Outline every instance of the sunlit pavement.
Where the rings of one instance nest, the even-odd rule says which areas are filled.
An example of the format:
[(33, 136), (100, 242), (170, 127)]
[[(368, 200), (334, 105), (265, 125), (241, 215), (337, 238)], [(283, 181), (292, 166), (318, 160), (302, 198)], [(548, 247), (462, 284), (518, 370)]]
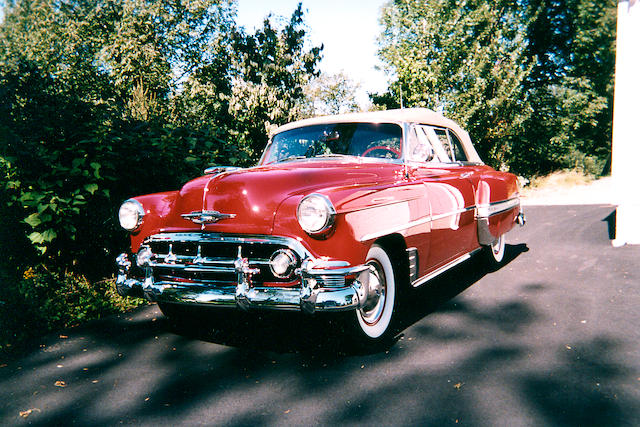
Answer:
[(334, 337), (336, 330), (327, 326), (324, 318), (311, 321), (303, 315), (236, 315), (216, 327), (196, 326), (189, 336), (178, 336), (154, 305), (52, 335), (21, 359), (0, 362), (0, 425), (42, 424), (245, 425), (273, 424), (290, 425), (361, 424), (386, 425), (640, 425), (640, 247), (612, 248), (609, 239), (612, 206), (527, 207), (528, 225), (509, 234), (508, 264), (496, 272), (487, 271), (477, 258), (444, 275), (413, 295), (400, 320), (402, 331), (394, 345), (363, 352)]

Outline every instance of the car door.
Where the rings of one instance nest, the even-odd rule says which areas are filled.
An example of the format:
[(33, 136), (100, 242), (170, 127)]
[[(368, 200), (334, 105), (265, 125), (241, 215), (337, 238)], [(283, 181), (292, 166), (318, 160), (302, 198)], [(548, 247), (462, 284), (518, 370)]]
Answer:
[(457, 148), (451, 142), (447, 129), (424, 125), (416, 125), (414, 128), (419, 145), (430, 146), (430, 149), (421, 149), (426, 155), (423, 162), (417, 162), (411, 170), (412, 179), (420, 180), (425, 187), (429, 203), (431, 221), (430, 248), (423, 273), (427, 273), (444, 265), (471, 250), (476, 237), (475, 214), (475, 200), (473, 180), (474, 169), (456, 161)]

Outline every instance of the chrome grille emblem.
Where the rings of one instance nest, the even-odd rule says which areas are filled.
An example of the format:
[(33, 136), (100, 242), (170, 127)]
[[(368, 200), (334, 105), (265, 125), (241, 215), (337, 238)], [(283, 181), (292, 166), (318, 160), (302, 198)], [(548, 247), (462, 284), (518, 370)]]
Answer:
[(185, 219), (189, 220), (197, 224), (209, 224), (218, 222), (220, 220), (234, 218), (237, 214), (227, 214), (216, 211), (208, 211), (195, 211), (188, 214), (182, 214), (181, 217)]

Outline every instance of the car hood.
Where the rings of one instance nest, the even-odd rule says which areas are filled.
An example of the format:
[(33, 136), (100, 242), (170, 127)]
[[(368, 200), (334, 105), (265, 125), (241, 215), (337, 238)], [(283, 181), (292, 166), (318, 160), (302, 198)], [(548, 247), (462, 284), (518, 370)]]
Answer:
[[(391, 163), (373, 162), (357, 159), (294, 161), (274, 165), (262, 166), (200, 177), (187, 183), (180, 191), (175, 202), (173, 212), (165, 230), (171, 231), (200, 229), (215, 232), (258, 234), (272, 234), (276, 212), (283, 201), (293, 196), (301, 197), (314, 192), (318, 192), (329, 195), (338, 188), (365, 186), (399, 178), (402, 174), (400, 165)], [(215, 211), (229, 216), (214, 223), (201, 226), (181, 217), (181, 215), (203, 211)], [(332, 200), (339, 213), (342, 206), (341, 200)]]

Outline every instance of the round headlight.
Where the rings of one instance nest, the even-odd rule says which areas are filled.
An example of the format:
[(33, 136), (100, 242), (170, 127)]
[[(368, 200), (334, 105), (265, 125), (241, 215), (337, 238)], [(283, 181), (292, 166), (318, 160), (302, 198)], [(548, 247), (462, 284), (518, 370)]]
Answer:
[(129, 199), (124, 202), (121, 206), (119, 210), (118, 216), (120, 224), (125, 230), (129, 231), (133, 231), (137, 229), (142, 223), (144, 215), (144, 209), (141, 203), (133, 199)]
[(294, 271), (297, 264), (297, 258), (294, 253), (290, 250), (286, 249), (280, 249), (274, 253), (271, 257), (269, 262), (270, 268), (275, 277), (282, 278), (287, 278), (291, 276)]
[(299, 204), (297, 210), (297, 217), (300, 225), (307, 233), (314, 234), (320, 233), (330, 228), (333, 224), (336, 213), (335, 209), (330, 201), (326, 196), (319, 194), (312, 194), (303, 198)]

